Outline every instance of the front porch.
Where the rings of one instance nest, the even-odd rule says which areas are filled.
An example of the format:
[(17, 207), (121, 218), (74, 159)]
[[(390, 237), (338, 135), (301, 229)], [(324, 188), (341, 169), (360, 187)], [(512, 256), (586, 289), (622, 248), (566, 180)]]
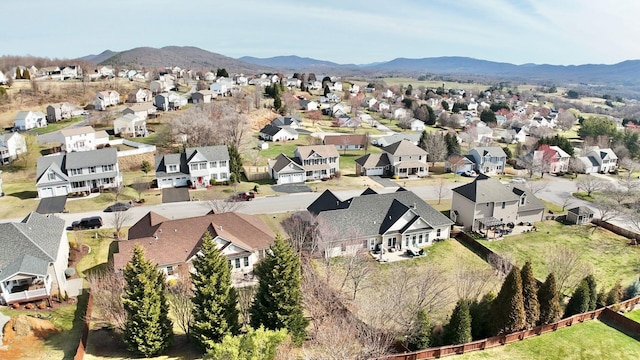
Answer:
[(17, 276), (9, 280), (3, 281), (0, 285), (2, 289), (2, 294), (1, 294), (3, 302), (8, 305), (15, 303), (25, 302), (48, 298), (51, 293), (51, 278), (47, 275), (46, 277), (40, 276)]
[(397, 164), (393, 168), (393, 175), (399, 178), (419, 177), (424, 177), (428, 176), (428, 165), (422, 162), (416, 161), (408, 161)]

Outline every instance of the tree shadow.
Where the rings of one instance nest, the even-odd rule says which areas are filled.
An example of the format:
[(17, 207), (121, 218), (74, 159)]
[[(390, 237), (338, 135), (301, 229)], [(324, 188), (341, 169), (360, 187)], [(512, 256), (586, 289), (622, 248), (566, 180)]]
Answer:
[(70, 360), (74, 359), (83, 331), (85, 323), (84, 321), (89, 297), (88, 292), (84, 291), (83, 294), (77, 297), (77, 303), (71, 329), (66, 329), (60, 333), (53, 334), (46, 338), (45, 343), (46, 345), (56, 349), (62, 350), (64, 354), (63, 360)]
[[(99, 329), (90, 330), (88, 340), (86, 353), (96, 357), (119, 359), (141, 359), (145, 357), (128, 351), (120, 333), (109, 328), (101, 328)], [(172, 358), (184, 360), (193, 360), (202, 358), (203, 354), (194, 342), (190, 341), (185, 334), (176, 334), (173, 339), (173, 343), (163, 355)]]
[(37, 191), (22, 191), (20, 192), (8, 193), (5, 195), (16, 197), (22, 200), (31, 199), (37, 198)]

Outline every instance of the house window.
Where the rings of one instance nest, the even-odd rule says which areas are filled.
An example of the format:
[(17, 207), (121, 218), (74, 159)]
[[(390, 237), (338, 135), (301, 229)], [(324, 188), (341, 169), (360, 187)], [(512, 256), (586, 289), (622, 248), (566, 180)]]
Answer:
[(48, 175), (48, 180), (55, 180), (56, 177), (54, 172), (49, 172)]
[(220, 178), (220, 180), (227, 179), (228, 177), (227, 173), (223, 173), (225, 172), (221, 173), (220, 174), (219, 180)]
[(89, 168), (89, 172), (91, 173), (95, 173), (96, 171), (96, 167), (94, 166), (90, 167)]
[(167, 265), (166, 270), (167, 275), (173, 275), (174, 271), (174, 270), (173, 266), (168, 266)]
[(504, 209), (505, 209), (506, 203), (507, 202), (502, 202), (501, 204), (501, 208)]
[(418, 237), (418, 243), (421, 244), (423, 243), (423, 236), (421, 233)]
[(235, 267), (236, 269), (240, 268), (240, 260), (241, 259), (237, 258), (235, 260)]
[(342, 243), (341, 246), (341, 250), (342, 252), (346, 252), (347, 248), (347, 247), (346, 243)]
[(526, 198), (524, 195), (521, 199), (520, 205), (525, 205), (525, 202)]
[(247, 257), (245, 257), (243, 258), (244, 262), (244, 267), (248, 267), (249, 265), (249, 258)]
[(199, 163), (199, 169), (202, 170), (206, 170), (207, 166), (207, 165), (204, 161), (203, 163)]
[(441, 236), (441, 229), (437, 229), (436, 236), (439, 237)]
[(401, 162), (402, 161), (402, 157), (400, 157), (402, 156), (398, 157), (398, 161)]
[(233, 268), (232, 263), (230, 258), (228, 261), (229, 268)]
[(227, 165), (227, 161), (225, 160), (221, 160), (220, 163), (220, 167), (226, 167)]
[(217, 180), (217, 176), (219, 176), (215, 173), (211, 174), (211, 179), (213, 180)]
[(198, 164), (196, 163), (192, 164), (190, 164), (190, 169), (193, 171), (198, 170)]
[(102, 170), (103, 172), (112, 171), (114, 170), (113, 164), (108, 164), (110, 165), (102, 165)]
[(217, 168), (217, 161), (213, 161), (209, 162), (209, 167), (212, 168)]
[(177, 172), (177, 165), (169, 165), (168, 170), (168, 172)]

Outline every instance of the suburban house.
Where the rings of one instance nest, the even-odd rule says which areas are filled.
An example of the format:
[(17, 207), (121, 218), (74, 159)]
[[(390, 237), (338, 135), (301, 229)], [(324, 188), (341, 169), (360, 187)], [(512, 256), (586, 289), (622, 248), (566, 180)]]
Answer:
[(506, 164), (506, 155), (503, 149), (499, 147), (477, 147), (470, 150), (468, 154), (473, 157), (475, 165), (475, 170), (484, 174), (499, 174), (504, 173)]
[(454, 154), (449, 156), (445, 162), (445, 171), (449, 171), (454, 173), (459, 174), (475, 170), (475, 165), (474, 158), (470, 155), (460, 155)]
[(80, 107), (72, 104), (68, 102), (61, 102), (48, 105), (46, 109), (46, 118), (48, 122), (54, 122), (82, 115), (85, 111)]
[(270, 124), (267, 124), (260, 130), (259, 135), (260, 139), (267, 141), (278, 142), (283, 141), (294, 140), (298, 139), (298, 132), (289, 126), (274, 126)]
[(217, 93), (214, 92), (210, 90), (201, 90), (191, 94), (191, 98), (193, 103), (195, 104), (202, 103), (209, 103), (214, 99), (217, 97)]
[(113, 255), (115, 271), (121, 271), (132, 257), (134, 246), (139, 245), (144, 249), (146, 258), (151, 261), (171, 279), (179, 266), (187, 266), (187, 270), (192, 271), (191, 261), (200, 254), (204, 233), (209, 232), (221, 253), (227, 258), (232, 274), (239, 275), (236, 279), (253, 271), (254, 265), (265, 256), (266, 251), (275, 239), (275, 235), (259, 216), (231, 212), (215, 214), (211, 213), (202, 216), (173, 220), (168, 219), (153, 212), (149, 212), (128, 230), (128, 240), (118, 242), (118, 252)]
[(400, 178), (407, 178), (410, 176), (428, 176), (427, 152), (426, 151), (407, 140), (402, 140), (382, 148), (383, 153), (379, 154), (368, 154), (355, 160), (356, 166), (356, 174), (369, 176), (372, 175), (381, 175), (392, 176)]
[(554, 174), (569, 171), (569, 164), (571, 156), (559, 147), (557, 146), (551, 146), (544, 144), (546, 145), (540, 145), (537, 150), (533, 151), (533, 164), (539, 164), (539, 168), (544, 172)]
[(61, 144), (61, 150), (65, 152), (88, 151), (95, 150), (108, 144), (109, 140), (108, 134), (104, 130), (96, 131), (92, 126), (81, 126), (83, 127), (71, 128), (67, 128), (60, 130), (52, 135), (52, 139)]
[(323, 145), (331, 145), (335, 146), (337, 150), (360, 150), (365, 148), (368, 144), (368, 136), (365, 134), (342, 134), (338, 135), (325, 135), (323, 139)]
[(116, 118), (113, 122), (114, 135), (120, 135), (120, 137), (144, 137), (148, 136), (148, 131), (146, 125), (146, 117), (140, 117), (134, 114), (126, 114)]
[(452, 202), (450, 214), (450, 218), (466, 230), (478, 231), (497, 226), (501, 226), (511, 223), (515, 224), (542, 221), (545, 206), (532, 194), (524, 187), (514, 184), (504, 184), (496, 179), (481, 174), (472, 182), (452, 189)]
[(507, 143), (525, 143), (527, 134), (526, 130), (522, 128), (513, 128), (502, 131), (501, 140)]
[(216, 181), (228, 181), (230, 176), (229, 159), (230, 159), (227, 147), (223, 145), (214, 146), (187, 148), (184, 153), (160, 155), (155, 157), (156, 176), (158, 188), (163, 188), (189, 186), (205, 187)]
[(306, 181), (306, 171), (297, 158), (293, 159), (283, 154), (279, 154), (275, 159), (268, 161), (269, 174), (276, 184), (302, 183)]
[(413, 119), (410, 124), (410, 127), (411, 131), (422, 132), (424, 131), (426, 127), (424, 122), (418, 119)]
[(141, 88), (136, 91), (133, 91), (128, 94), (127, 102), (132, 103), (142, 103), (149, 102), (153, 101), (153, 94), (150, 90)]
[(36, 128), (46, 127), (47, 125), (46, 115), (44, 113), (35, 111), (19, 111), (14, 118), (14, 128), (21, 131), (28, 130)]
[(338, 256), (362, 250), (369, 251), (379, 250), (390, 251), (404, 250), (409, 247), (422, 247), (430, 245), (436, 241), (449, 238), (452, 221), (428, 204), (414, 193), (402, 188), (392, 193), (379, 194), (369, 188), (359, 196), (342, 201), (328, 189), (321, 195), (306, 209), (315, 217), (316, 224), (323, 235), (320, 247), (326, 256)]
[(156, 94), (164, 92), (168, 92), (174, 89), (175, 88), (173, 78), (170, 76), (166, 76), (166, 75), (161, 77), (161, 79), (152, 81), (149, 84), (150, 90), (152, 94)]
[(0, 251), (0, 299), (3, 304), (9, 304), (33, 301), (43, 299), (49, 299), (52, 295), (65, 292), (67, 284), (65, 272), (68, 266), (69, 244), (64, 220), (52, 215), (42, 215), (33, 211), (20, 222), (0, 224), (0, 242), (4, 251)]
[(278, 127), (284, 126), (288, 126), (293, 129), (297, 129), (301, 127), (302, 121), (298, 116), (278, 116), (271, 121), (270, 125)]
[(209, 90), (216, 94), (216, 96), (227, 96), (230, 92), (230, 85), (225, 82), (215, 82), (210, 85), (210, 86)]
[(566, 217), (567, 222), (578, 225), (586, 224), (590, 223), (594, 216), (594, 211), (588, 207), (584, 206), (580, 206), (574, 208), (568, 209)]
[(595, 173), (599, 171), (599, 165), (595, 158), (586, 156), (582, 156), (580, 157), (576, 157), (574, 161), (575, 167), (576, 172), (587, 174)]
[(413, 145), (418, 145), (422, 134), (405, 132), (406, 133), (398, 133), (391, 135), (384, 136), (376, 139), (371, 140), (372, 144), (381, 147), (385, 147), (394, 143), (398, 142), (402, 140), (406, 140), (410, 141)]
[(16, 159), (19, 155), (27, 152), (27, 147), (26, 143), (25, 138), (22, 134), (15, 132), (0, 134), (0, 164), (7, 164), (11, 162)]
[(298, 146), (294, 152), (294, 156), (298, 158), (300, 162), (299, 162), (305, 170), (306, 175), (306, 180), (319, 180), (333, 177), (339, 170), (339, 155), (334, 145), (311, 145), (309, 146)]
[(56, 196), (64, 196), (76, 192), (93, 192), (118, 187), (122, 182), (122, 176), (119, 170), (117, 159), (117, 150), (113, 148), (106, 148), (97, 150), (57, 154), (40, 157), (37, 162), (36, 185), (39, 197), (44, 198)]
[(166, 93), (162, 93), (155, 96), (154, 104), (158, 110), (166, 111), (173, 110), (177, 110), (186, 105), (188, 100), (182, 96), (174, 92), (170, 92)]
[(149, 102), (143, 103), (137, 103), (125, 108), (122, 112), (123, 115), (132, 114), (137, 116), (140, 118), (147, 119), (151, 115), (156, 114), (157, 110), (153, 104)]
[(107, 107), (119, 104), (120, 102), (120, 95), (117, 91), (109, 90), (107, 91), (102, 91), (97, 93), (95, 98), (94, 105), (96, 110), (106, 110)]
[(317, 110), (319, 109), (319, 105), (317, 101), (303, 99), (299, 101), (300, 108), (303, 110), (311, 111), (313, 110)]
[(603, 173), (607, 173), (614, 172), (617, 168), (617, 164), (618, 158), (611, 148), (601, 148), (599, 149), (594, 149), (588, 152), (586, 156), (593, 159), (598, 165), (598, 172)]

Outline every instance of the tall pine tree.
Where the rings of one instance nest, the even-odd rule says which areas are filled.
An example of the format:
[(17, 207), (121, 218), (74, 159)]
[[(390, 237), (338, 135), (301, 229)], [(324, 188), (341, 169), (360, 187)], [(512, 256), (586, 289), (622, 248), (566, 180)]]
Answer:
[(468, 301), (464, 299), (459, 299), (453, 311), (449, 322), (445, 328), (444, 339), (446, 344), (462, 344), (472, 341), (471, 326), (472, 319), (470, 314)]
[(526, 326), (529, 328), (535, 327), (539, 321), (540, 313), (540, 307), (537, 293), (538, 291), (537, 286), (537, 282), (533, 274), (531, 263), (527, 261), (521, 270), (523, 302), (526, 316)]
[(540, 313), (539, 324), (543, 325), (553, 323), (560, 320), (562, 313), (556, 281), (553, 273), (549, 273), (545, 281), (540, 288), (538, 292), (538, 298), (540, 306)]
[(294, 342), (299, 345), (305, 338), (308, 321), (304, 318), (302, 304), (301, 279), (301, 263), (299, 258), (288, 243), (278, 234), (266, 256), (255, 268), (254, 273), (259, 277), (259, 285), (253, 302), (250, 309), (251, 326), (257, 328), (261, 325), (270, 330), (287, 329)]
[(212, 349), (214, 343), (221, 342), (225, 335), (235, 335), (239, 329), (237, 304), (238, 300), (236, 290), (232, 287), (231, 276), (231, 270), (228, 264), (228, 260), (222, 255), (214, 242), (210, 233), (206, 232), (202, 239), (201, 255), (195, 258), (192, 263), (196, 271), (191, 276), (194, 288), (194, 295), (192, 301), (194, 306), (193, 311), (194, 322), (191, 328), (193, 336), (204, 351), (208, 351)]
[(473, 339), (481, 339), (490, 337), (492, 335), (491, 322), (491, 306), (496, 297), (495, 293), (491, 292), (485, 294), (480, 301), (475, 300), (469, 305), (472, 322), (472, 335)]
[(412, 329), (408, 341), (409, 348), (414, 351), (416, 350), (425, 349), (429, 347), (431, 342), (430, 340), (431, 336), (431, 326), (429, 317), (427, 313), (424, 309), (420, 309), (416, 315)]
[(591, 311), (595, 310), (597, 306), (597, 302), (598, 294), (597, 285), (595, 277), (591, 274), (584, 278), (585, 283), (586, 282), (589, 289), (589, 309), (587, 310)]
[(228, 144), (229, 162), (229, 166), (232, 179), (236, 181), (233, 182), (239, 183), (241, 182), (242, 160), (241, 154), (239, 152), (236, 144)]
[(137, 353), (147, 357), (158, 355), (168, 348), (171, 344), (173, 334), (171, 321), (168, 317), (168, 306), (165, 296), (165, 278), (163, 273), (156, 269), (156, 265), (145, 258), (143, 249), (137, 245), (134, 249), (132, 258), (125, 267), (123, 272), (126, 283), (123, 299), (123, 304), (126, 314), (123, 337), (129, 351)]
[(494, 330), (494, 334), (506, 334), (521, 330), (526, 327), (526, 317), (523, 300), (522, 289), (522, 282), (519, 269), (518, 270), (515, 266), (507, 276), (502, 286), (500, 291), (492, 305), (492, 312)]
[(586, 312), (589, 310), (590, 298), (590, 292), (589, 287), (586, 281), (583, 279), (575, 290), (566, 307), (564, 315), (565, 318), (574, 315)]

